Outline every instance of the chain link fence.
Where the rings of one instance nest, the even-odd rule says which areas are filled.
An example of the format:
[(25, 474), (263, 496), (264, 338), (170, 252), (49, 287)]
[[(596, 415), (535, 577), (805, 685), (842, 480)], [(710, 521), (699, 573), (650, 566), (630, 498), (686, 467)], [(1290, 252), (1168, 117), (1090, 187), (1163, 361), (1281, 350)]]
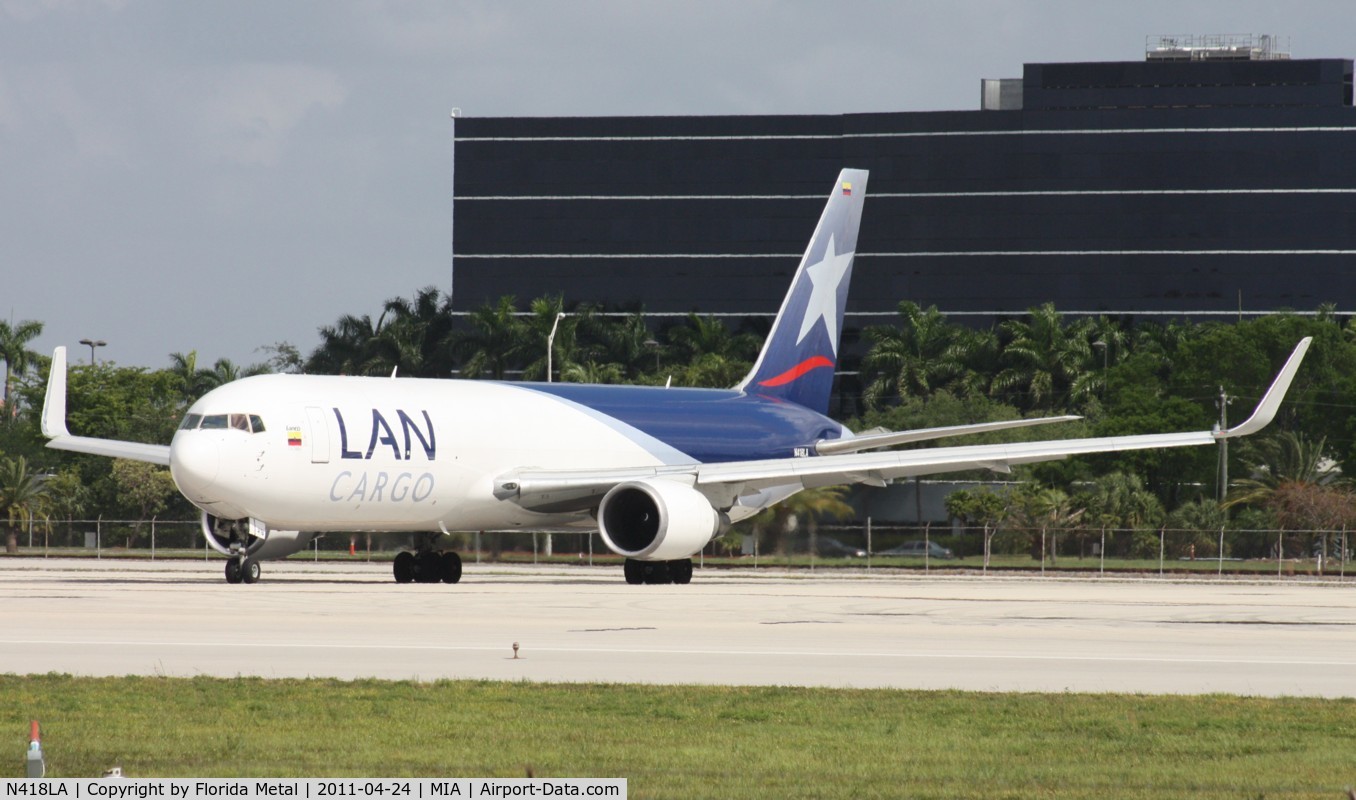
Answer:
[[(953, 525), (874, 525), (868, 520), (865, 524), (819, 525), (811, 531), (747, 533), (737, 530), (713, 541), (694, 558), (702, 565), (893, 568), (960, 571), (1127, 572), (1170, 574), (1255, 574), (1333, 576), (1344, 578), (1350, 569), (1356, 537), (1344, 530), (1202, 529), (1158, 528), (996, 528)], [(101, 519), (38, 522), (19, 532), (19, 554), (28, 556), (116, 558), (220, 558), (206, 543), (197, 520), (117, 520)], [(619, 563), (593, 532), (549, 533), (516, 531), (457, 532), (442, 538), (438, 547), (457, 550), (467, 562), (568, 563)], [(291, 558), (386, 560), (417, 543), (415, 535), (329, 533)]]

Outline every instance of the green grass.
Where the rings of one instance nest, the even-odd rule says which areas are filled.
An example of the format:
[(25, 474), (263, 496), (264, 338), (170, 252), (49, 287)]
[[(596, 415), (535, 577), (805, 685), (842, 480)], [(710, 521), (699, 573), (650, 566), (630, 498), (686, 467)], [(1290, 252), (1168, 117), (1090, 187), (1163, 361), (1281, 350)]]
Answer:
[(627, 777), (631, 798), (761, 797), (870, 798), (1337, 798), (1356, 781), (1356, 700), (985, 693), (476, 682), (402, 682), (311, 680), (116, 678), (0, 675), (0, 742), (10, 742), (0, 776), (21, 776), (29, 719), (39, 718), (51, 777), (93, 777), (116, 763), (131, 777), (522, 777), (529, 768), (539, 777)]

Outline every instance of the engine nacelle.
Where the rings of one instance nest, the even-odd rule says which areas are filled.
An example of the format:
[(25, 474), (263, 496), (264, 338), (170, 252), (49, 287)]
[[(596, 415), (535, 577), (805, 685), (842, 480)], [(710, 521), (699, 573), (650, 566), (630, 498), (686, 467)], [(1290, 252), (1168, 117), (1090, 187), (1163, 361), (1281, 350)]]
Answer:
[(268, 529), (266, 524), (256, 519), (238, 520), (219, 519), (204, 512), (201, 516), (201, 528), (209, 547), (224, 555), (233, 556), (242, 553), (256, 560), (280, 559), (306, 548), (316, 537), (316, 533)]
[(673, 481), (655, 479), (626, 482), (613, 487), (602, 499), (598, 512), (599, 531), (605, 543), (612, 551), (629, 558), (652, 561), (670, 560), (690, 557), (718, 535), (728, 522), (725, 515), (715, 510), (705, 496), (689, 486)]

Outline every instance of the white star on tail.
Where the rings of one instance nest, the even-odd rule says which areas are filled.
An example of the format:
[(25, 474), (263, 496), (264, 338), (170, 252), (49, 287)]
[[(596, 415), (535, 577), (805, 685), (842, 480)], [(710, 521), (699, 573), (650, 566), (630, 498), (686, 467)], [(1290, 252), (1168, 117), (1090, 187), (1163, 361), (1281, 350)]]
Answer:
[(806, 272), (812, 284), (812, 293), (807, 303), (797, 343), (801, 343), (818, 320), (824, 319), (833, 351), (836, 357), (838, 327), (837, 308), (838, 290), (851, 263), (854, 252), (839, 254), (835, 253), (835, 243), (831, 233), (823, 258), (817, 263), (806, 268)]

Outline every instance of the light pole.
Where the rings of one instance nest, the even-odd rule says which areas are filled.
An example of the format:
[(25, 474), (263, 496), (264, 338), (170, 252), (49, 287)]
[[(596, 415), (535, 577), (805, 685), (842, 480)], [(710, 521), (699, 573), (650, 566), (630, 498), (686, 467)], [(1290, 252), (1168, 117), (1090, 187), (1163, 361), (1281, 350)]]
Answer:
[[(562, 311), (557, 313), (551, 330), (548, 336), (547, 347), (547, 369), (546, 382), (551, 383), (553, 379), (553, 344), (560, 321), (567, 315)], [(553, 555), (553, 543), (551, 534), (547, 533), (545, 539), (545, 546), (544, 551), (545, 556), (549, 557)]]
[(1091, 343), (1091, 347), (1101, 350), (1103, 358), (1103, 364), (1102, 377), (1103, 381), (1102, 396), (1105, 397), (1106, 393), (1106, 383), (1108, 364), (1108, 345), (1106, 341), (1100, 339)]
[(652, 349), (655, 355), (656, 370), (656, 374), (658, 374), (660, 370), (660, 343), (655, 338), (651, 337), (646, 340), (643, 344), (646, 348)]
[(548, 336), (547, 347), (547, 359), (546, 382), (552, 382), (553, 362), (553, 343), (560, 321), (567, 315), (562, 311), (557, 313), (551, 330)]
[(80, 344), (89, 346), (91, 353), (90, 364), (93, 365), (95, 360), (95, 348), (99, 347), (106, 346), (107, 342), (103, 340), (95, 340), (87, 338), (79, 340)]

